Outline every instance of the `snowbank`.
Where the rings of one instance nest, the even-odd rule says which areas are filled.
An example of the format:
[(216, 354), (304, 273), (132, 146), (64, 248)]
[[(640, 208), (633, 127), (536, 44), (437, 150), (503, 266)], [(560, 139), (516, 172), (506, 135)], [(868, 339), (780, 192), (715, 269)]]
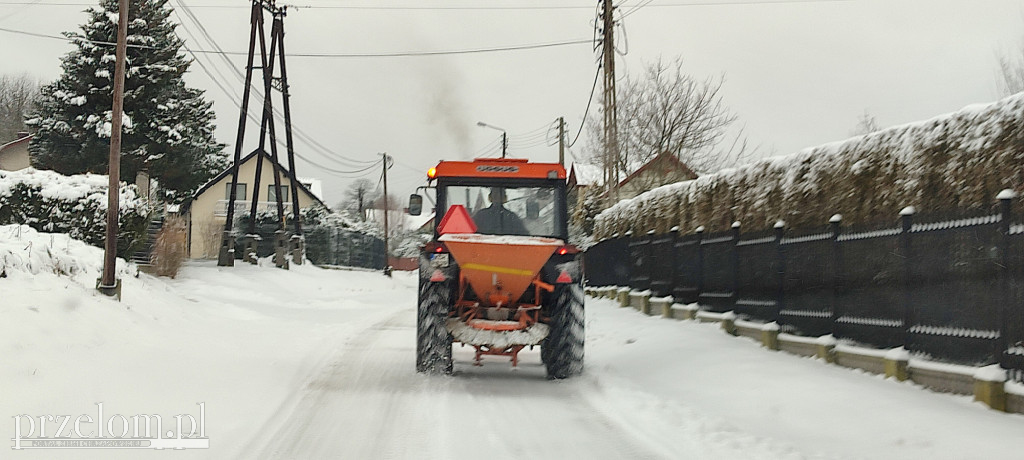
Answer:
[[(91, 276), (94, 282), (102, 270), (103, 260), (103, 250), (72, 238), (66, 234), (58, 234), (42, 233), (26, 225), (1, 225), (0, 230), (0, 275), (15, 280), (45, 273), (65, 276), (82, 282), (86, 286)], [(129, 275), (128, 265), (124, 259), (117, 259), (117, 269), (119, 276)]]

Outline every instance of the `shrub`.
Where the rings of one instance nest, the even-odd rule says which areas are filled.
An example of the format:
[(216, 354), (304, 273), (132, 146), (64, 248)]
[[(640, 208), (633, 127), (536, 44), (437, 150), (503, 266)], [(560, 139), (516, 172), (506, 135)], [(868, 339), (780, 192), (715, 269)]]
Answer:
[(152, 249), (151, 262), (156, 275), (175, 278), (186, 257), (186, 223), (183, 217), (173, 216), (166, 219), (157, 235)]
[[(108, 181), (107, 176), (88, 174), (67, 176), (51, 171), (29, 169), (17, 171), (0, 171), (0, 224), (26, 224), (40, 232), (65, 233), (72, 237), (103, 248), (106, 228), (107, 190)], [(122, 183), (119, 189), (119, 210), (118, 257), (128, 258), (146, 243), (149, 209), (145, 201), (138, 197), (136, 186)]]

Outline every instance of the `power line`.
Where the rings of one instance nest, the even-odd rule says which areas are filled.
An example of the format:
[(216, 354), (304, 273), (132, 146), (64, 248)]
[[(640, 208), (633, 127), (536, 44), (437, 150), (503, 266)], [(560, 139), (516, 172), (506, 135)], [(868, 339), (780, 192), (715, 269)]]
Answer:
[[(494, 11), (525, 10), (561, 10), (590, 9), (591, 5), (565, 5), (519, 6), (375, 6), (304, 4), (283, 4), (284, 7), (296, 9), (362, 10), (369, 11)], [(47, 6), (95, 6), (94, 3), (60, 2), (36, 2), (15, 1), (11, 2), (0, 2), (0, 5), (18, 5), (37, 4)], [(229, 4), (221, 4), (217, 5), (196, 5), (192, 8), (215, 9), (233, 9), (250, 8), (246, 5)]]
[(583, 116), (583, 120), (576, 135), (574, 139), (567, 147), (571, 149), (579, 138), (586, 123), (587, 117), (589, 113), (589, 110), (592, 104), (594, 94), (596, 89), (597, 83), (601, 74), (602, 69), (600, 64), (597, 69), (592, 87), (586, 108)]
[(42, 0), (36, 0), (34, 1), (21, 3), (22, 7), (21, 8), (17, 8), (13, 11), (3, 16), (0, 16), (0, 22), (1, 22), (14, 16), (25, 11), (29, 7), (37, 4)]
[[(336, 153), (321, 144), (292, 123), (293, 133), (298, 140), (312, 150), (321, 154), (327, 159), (335, 162), (347, 168), (376, 164), (375, 160), (370, 161), (353, 159)], [(214, 48), (235, 77), (244, 85), (246, 80), (242, 74), (225, 54), (223, 50), (202, 23), (182, 0), (178, 0), (178, 4), (182, 7), (189, 19), (199, 28), (201, 33), (210, 45)], [(263, 90), (254, 84), (249, 87), (255, 92), (258, 98), (264, 98)], [(273, 106), (272, 110), (276, 120), (282, 121), (283, 115), (279, 108)], [(258, 124), (252, 116), (247, 116)], [(278, 145), (282, 145), (279, 140)]]
[[(453, 50), (429, 51), (410, 51), (367, 53), (289, 53), (289, 57), (322, 58), (356, 58), (411, 57), (473, 54), (527, 50), (593, 43), (591, 39), (581, 39), (553, 42), (504, 46), (496, 47)], [(226, 54), (244, 54), (237, 52), (226, 52)]]
[[(564, 10), (593, 9), (593, 5), (554, 5), (532, 6), (377, 6), (289, 4), (283, 6), (296, 9), (359, 10), (374, 11), (493, 11), (497, 12), (515, 10)], [(661, 3), (650, 6), (654, 7), (724, 6), (739, 5), (805, 3), (821, 3), (848, 2), (853, 0), (741, 0), (737, 1), (709, 2), (687, 2)], [(55, 2), (44, 2), (16, 1), (14, 2), (0, 2), (0, 6), (13, 5), (66, 6), (95, 6), (95, 3)], [(196, 5), (192, 8), (215, 9), (231, 9), (250, 8), (246, 5)]]
[[(296, 152), (295, 155), (300, 159), (334, 176), (344, 178), (349, 178), (364, 177), (369, 170), (375, 168), (375, 162), (369, 166), (356, 170), (340, 170), (322, 165)], [(203, 62), (193, 53), (194, 60), (200, 67), (210, 78), (228, 97), (228, 98), (236, 108), (241, 109), (241, 105), (231, 92), (227, 90), (217, 77), (212, 74)], [(246, 113), (247, 119), (257, 124), (261, 123), (252, 113)], [(192, 52), (185, 43), (183, 46), (190, 54)], [(277, 139), (278, 145), (284, 145), (280, 139)]]
[[(529, 44), (467, 49), (431, 51), (409, 51), (366, 53), (289, 53), (288, 57), (321, 58), (375, 58), (398, 57), (417, 57), (455, 55), (516, 51), (575, 45), (593, 42), (589, 39)], [(117, 46), (114, 42), (90, 40), (83, 37), (67, 37), (0, 27), (0, 31), (16, 34), (59, 40), (72, 43), (81, 42), (106, 46)], [(191, 52), (198, 54), (247, 55), (247, 53), (238, 51), (206, 50), (198, 49)], [(132, 48), (151, 49), (158, 50), (164, 48), (134, 44), (128, 44)]]

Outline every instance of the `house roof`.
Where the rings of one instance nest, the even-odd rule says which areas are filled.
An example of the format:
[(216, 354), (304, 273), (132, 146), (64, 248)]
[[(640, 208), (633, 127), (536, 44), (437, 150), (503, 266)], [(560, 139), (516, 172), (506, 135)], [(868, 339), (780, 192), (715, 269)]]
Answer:
[(10, 147), (12, 147), (18, 144), (30, 141), (35, 135), (27, 135), (20, 138), (1, 145), (0, 146), (0, 152)]
[[(231, 174), (232, 167), (228, 167), (223, 171), (197, 190), (192, 196), (193, 201), (200, 195), (217, 183)], [(296, 178), (295, 186), (310, 196), (319, 204), (329, 209), (329, 208), (321, 199), (318, 195), (313, 193), (302, 183), (303, 179)], [(256, 149), (244, 157), (239, 160), (239, 166), (246, 163), (258, 154), (262, 154), (268, 161), (274, 161), (268, 153), (260, 149)], [(283, 172), (287, 173), (287, 169), (277, 161), (278, 168), (279, 166)]]
[(587, 164), (573, 163), (570, 167), (570, 172), (566, 183), (570, 186), (585, 186), (596, 185), (601, 182), (603, 174), (603, 170), (600, 166)]
[(682, 171), (691, 178), (696, 178), (697, 174), (692, 171), (689, 167), (674, 155), (666, 153), (660, 153), (628, 176), (619, 183), (620, 187), (652, 168), (654, 164), (666, 162), (671, 166)]

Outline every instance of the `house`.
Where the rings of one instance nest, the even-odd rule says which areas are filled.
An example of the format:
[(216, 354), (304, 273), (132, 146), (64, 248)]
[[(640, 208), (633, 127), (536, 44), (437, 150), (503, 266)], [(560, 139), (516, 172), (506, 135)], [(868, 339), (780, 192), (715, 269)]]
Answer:
[(660, 153), (629, 175), (619, 183), (619, 196), (621, 200), (630, 199), (642, 193), (660, 186), (698, 178), (697, 174), (693, 171), (675, 155), (668, 153)]
[(584, 191), (589, 187), (600, 186), (603, 182), (603, 177), (604, 171), (601, 166), (588, 164), (574, 163), (570, 167), (567, 178), (567, 193), (570, 206), (573, 204), (579, 204), (585, 195)]
[[(182, 211), (188, 223), (188, 239), (187, 244), (189, 257), (194, 259), (217, 258), (225, 223), (230, 196), (231, 168), (229, 167), (194, 193), (190, 203)], [(239, 167), (235, 207), (235, 216), (247, 215), (250, 211), (253, 198), (257, 201), (258, 211), (275, 211), (277, 206), (274, 189), (273, 162), (270, 156), (264, 151), (256, 150), (240, 160)], [(299, 206), (304, 209), (318, 204), (326, 207), (321, 198), (310, 190), (311, 185), (319, 187), (319, 182), (300, 178), (297, 184), (292, 184), (289, 179), (286, 168), (280, 165), (282, 196), (287, 219), (291, 214), (292, 193), (297, 191)], [(259, 190), (252, 190), (258, 160), (262, 162), (262, 166)]]
[[(618, 184), (620, 200), (630, 199), (644, 192), (663, 185), (688, 180), (694, 179), (698, 176), (684, 163), (674, 155), (662, 152), (623, 179)], [(603, 182), (603, 170), (602, 166), (574, 163), (570, 168), (567, 184), (571, 202), (579, 203), (584, 195), (583, 191), (592, 186), (600, 186)]]
[(30, 167), (30, 160), (28, 148), (30, 140), (33, 136), (26, 132), (19, 132), (16, 140), (0, 145), (0, 170), (15, 171)]

